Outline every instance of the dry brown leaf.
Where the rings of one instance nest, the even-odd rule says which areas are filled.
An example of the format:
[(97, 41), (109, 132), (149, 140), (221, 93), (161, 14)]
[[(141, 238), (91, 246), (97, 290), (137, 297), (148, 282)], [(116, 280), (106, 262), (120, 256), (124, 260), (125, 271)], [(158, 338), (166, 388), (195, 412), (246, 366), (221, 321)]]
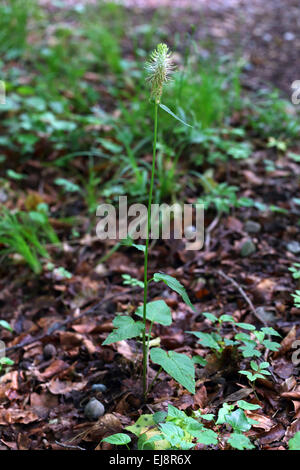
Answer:
[(48, 389), (53, 395), (57, 395), (61, 394), (64, 395), (71, 392), (72, 391), (79, 391), (85, 388), (87, 381), (76, 382), (66, 381), (62, 381), (57, 378), (53, 379), (47, 384), (46, 385)]
[(264, 415), (258, 413), (258, 412), (246, 410), (245, 413), (248, 417), (256, 421), (257, 421), (258, 424), (253, 424), (253, 427), (257, 428), (261, 428), (265, 430), (266, 431), (270, 431), (274, 426), (274, 422), (268, 417)]
[(39, 417), (34, 413), (35, 412), (18, 409), (14, 409), (10, 408), (11, 409), (0, 409), (0, 425), (3, 425), (19, 423), (26, 424), (39, 420)]
[(31, 409), (41, 418), (46, 418), (51, 410), (57, 407), (58, 405), (58, 401), (57, 397), (50, 394), (51, 393), (44, 392), (40, 394), (34, 393), (33, 392), (30, 396)]
[(47, 380), (61, 372), (69, 367), (69, 365), (65, 362), (62, 360), (58, 359), (53, 362), (50, 365), (43, 373), (37, 373), (38, 378), (43, 381), (43, 380)]
[(285, 434), (285, 429), (283, 425), (279, 423), (271, 428), (270, 431), (267, 432), (260, 436), (260, 443), (263, 445), (269, 444), (276, 441), (280, 441), (283, 437)]
[(294, 325), (285, 338), (282, 340), (280, 349), (276, 352), (274, 354), (274, 358), (278, 357), (284, 354), (292, 349), (292, 345), (296, 339), (296, 326)]

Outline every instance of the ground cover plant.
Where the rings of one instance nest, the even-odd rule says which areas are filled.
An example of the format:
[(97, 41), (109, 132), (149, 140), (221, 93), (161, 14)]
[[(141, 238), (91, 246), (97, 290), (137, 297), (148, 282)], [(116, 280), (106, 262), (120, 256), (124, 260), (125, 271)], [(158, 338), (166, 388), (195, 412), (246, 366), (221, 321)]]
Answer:
[[(300, 182), (299, 107), (291, 101), (291, 82), (297, 79), (293, 51), (297, 49), (297, 24), (299, 6), (292, 0), (280, 16), (280, 29), (273, 0), (267, 5), (248, 5), (245, 22), (234, 7), (212, 10), (202, 1), (198, 9), (134, 8), (107, 1), (4, 1), (0, 2), (0, 80), (5, 83), (6, 98), (0, 104), (0, 449), (145, 450), (299, 450), (299, 326)], [(98, 204), (118, 205), (120, 196), (128, 196), (128, 204), (154, 204), (203, 204), (205, 208), (205, 237), (203, 247), (189, 251), (175, 235), (178, 219), (173, 212), (169, 239), (150, 239), (151, 223), (149, 216), (144, 238), (133, 241), (132, 237), (100, 240), (96, 233)], [(194, 221), (188, 231), (195, 232)]]

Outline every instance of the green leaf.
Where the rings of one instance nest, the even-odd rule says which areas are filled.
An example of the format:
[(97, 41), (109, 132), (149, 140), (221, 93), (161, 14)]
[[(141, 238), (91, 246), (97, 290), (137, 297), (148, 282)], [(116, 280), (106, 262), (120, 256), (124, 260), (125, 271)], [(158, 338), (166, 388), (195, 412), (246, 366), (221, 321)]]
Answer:
[(294, 436), (293, 438), (289, 440), (288, 447), (289, 445), (289, 450), (300, 450), (300, 431), (298, 431)]
[(61, 186), (63, 187), (65, 191), (70, 192), (80, 192), (80, 186), (66, 179), (62, 178), (56, 178), (54, 182), (56, 185)]
[(219, 318), (219, 322), (231, 322), (235, 323), (235, 321), (233, 317), (233, 316), (225, 314), (223, 315)]
[(170, 443), (173, 446), (178, 446), (181, 442), (184, 436), (184, 431), (180, 427), (173, 423), (162, 423), (158, 426), (165, 437)]
[(228, 413), (234, 409), (234, 405), (230, 405), (226, 403), (225, 402), (222, 406), (222, 408), (220, 408), (218, 414), (218, 418), (216, 422), (217, 425), (222, 424), (223, 424), (227, 421), (226, 420), (225, 418)]
[(14, 363), (14, 361), (9, 358), (5, 357), (1, 357), (3, 358), (0, 358), (0, 365), (13, 365)]
[(268, 335), (272, 336), (276, 336), (281, 337), (281, 335), (275, 330), (271, 327), (265, 327), (261, 328), (261, 331)]
[(27, 175), (25, 175), (18, 173), (11, 169), (8, 169), (7, 172), (7, 176), (15, 180), (19, 180), (26, 179), (27, 177)]
[(195, 394), (195, 370), (193, 361), (188, 356), (172, 351), (166, 352), (160, 348), (152, 348), (150, 354), (151, 360), (156, 364), (158, 364), (172, 377), (184, 387), (191, 393)]
[(261, 355), (260, 351), (257, 350), (253, 345), (249, 344), (248, 344), (244, 346), (241, 346), (238, 348), (241, 352), (242, 350), (243, 357), (247, 358), (252, 357), (260, 357)]
[(194, 310), (196, 310), (195, 309), (192, 304), (184, 287), (177, 279), (169, 275), (162, 273), (155, 273), (153, 278), (155, 282), (158, 282), (163, 281), (169, 287), (180, 295), (185, 303)]
[(202, 312), (202, 315), (206, 317), (207, 319), (213, 323), (214, 323), (218, 320), (216, 316), (208, 312)]
[(228, 423), (234, 430), (235, 431), (240, 432), (244, 432), (248, 431), (251, 427), (251, 424), (249, 424), (248, 420), (243, 410), (242, 409), (238, 409), (225, 416), (226, 423)]
[(144, 433), (147, 428), (155, 425), (157, 421), (153, 420), (155, 415), (149, 414), (145, 414), (140, 416), (134, 425), (128, 426), (124, 428), (139, 437), (141, 433)]
[(10, 326), (8, 322), (4, 320), (0, 320), (0, 326), (6, 329), (11, 332), (13, 332), (13, 328)]
[(256, 410), (262, 407), (256, 404), (249, 403), (243, 400), (239, 400), (237, 403), (238, 407), (244, 410)]
[(159, 411), (153, 414), (153, 419), (156, 424), (162, 423), (166, 419), (167, 415), (167, 412), (163, 411)]
[(129, 236), (127, 238), (123, 239), (122, 239), (120, 243), (125, 246), (132, 247), (133, 247), (140, 251), (145, 252), (146, 246), (144, 245), (139, 244), (135, 244), (133, 239)]
[(199, 338), (199, 343), (204, 347), (206, 347), (217, 350), (217, 351), (221, 350), (221, 348), (215, 339), (214, 340), (213, 334), (206, 333), (200, 332), (194, 332), (190, 331), (187, 333), (190, 333), (194, 335), (198, 338)]
[(234, 448), (240, 450), (248, 449), (252, 449), (256, 446), (253, 445), (248, 437), (240, 433), (232, 433), (229, 439), (228, 438), (228, 443)]
[[(150, 302), (146, 304), (146, 318), (151, 321), (167, 326), (171, 325), (172, 319), (171, 311), (167, 304), (162, 300), (158, 300), (156, 301)], [(143, 319), (143, 306), (139, 306), (136, 311), (135, 314)]]
[(102, 345), (108, 345), (120, 341), (139, 336), (143, 330), (144, 326), (142, 322), (135, 322), (131, 317), (118, 315), (113, 321), (113, 325), (117, 328), (113, 332), (109, 334), (109, 335), (103, 343)]
[(203, 356), (198, 355), (197, 356), (193, 356), (193, 358), (192, 359), (195, 364), (198, 364), (204, 367), (207, 365), (207, 360), (202, 357)]
[(113, 435), (112, 435), (101, 440), (103, 441), (100, 442), (107, 442), (111, 444), (118, 445), (125, 445), (131, 442), (131, 438), (127, 435), (123, 433), (118, 433)]
[[(259, 364), (259, 368), (261, 369), (265, 369), (270, 367), (270, 363), (268, 362), (262, 362)], [(264, 372), (263, 370), (262, 372)]]
[(159, 104), (160, 108), (161, 108), (169, 114), (174, 118), (186, 126), (190, 127), (192, 127), (190, 128), (194, 127), (188, 124), (172, 112), (168, 107), (161, 103)]
[(265, 347), (271, 351), (276, 351), (280, 348), (280, 344), (279, 343), (268, 340), (264, 340), (262, 343)]
[(258, 371), (259, 367), (257, 363), (255, 361), (251, 361), (250, 363), (251, 367), (254, 371)]
[(243, 329), (251, 331), (251, 330), (254, 331), (256, 329), (255, 326), (254, 326), (250, 324), (244, 323), (239, 323), (241, 322), (237, 323), (236, 322), (236, 326), (237, 326)]
[(197, 442), (206, 445), (217, 445), (218, 443), (218, 434), (213, 431), (209, 429), (206, 429), (202, 431), (199, 431), (195, 437), (197, 438)]
[(186, 414), (182, 411), (178, 409), (172, 405), (169, 404), (168, 407), (168, 417), (175, 418), (185, 419), (186, 418)]

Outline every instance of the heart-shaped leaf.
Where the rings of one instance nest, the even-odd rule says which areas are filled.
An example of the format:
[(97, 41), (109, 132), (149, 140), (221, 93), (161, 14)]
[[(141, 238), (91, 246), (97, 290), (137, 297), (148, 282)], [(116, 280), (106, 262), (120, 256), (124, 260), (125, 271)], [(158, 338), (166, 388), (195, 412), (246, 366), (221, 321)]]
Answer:
[(172, 377), (184, 387), (191, 393), (195, 394), (195, 369), (193, 361), (188, 356), (172, 351), (166, 352), (160, 348), (152, 348), (150, 354), (151, 360), (156, 364), (158, 364)]
[[(149, 321), (158, 323), (167, 326), (171, 325), (172, 321), (171, 311), (167, 304), (162, 300), (158, 300), (156, 301), (150, 302), (146, 304), (146, 317)], [(143, 318), (143, 306), (139, 306), (135, 313), (140, 317)]]
[(131, 317), (118, 315), (113, 321), (113, 325), (117, 328), (113, 332), (109, 334), (109, 335), (103, 343), (103, 345), (108, 345), (120, 341), (139, 336), (142, 331), (144, 327), (143, 322), (135, 322)]

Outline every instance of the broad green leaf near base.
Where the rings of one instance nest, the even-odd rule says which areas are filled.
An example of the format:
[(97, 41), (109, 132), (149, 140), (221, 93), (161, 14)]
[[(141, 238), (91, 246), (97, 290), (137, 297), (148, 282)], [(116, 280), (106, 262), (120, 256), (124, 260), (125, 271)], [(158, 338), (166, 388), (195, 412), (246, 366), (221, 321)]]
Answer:
[(146, 432), (148, 428), (156, 425), (156, 424), (154, 420), (154, 415), (150, 414), (142, 414), (138, 419), (134, 425), (132, 425), (125, 427), (125, 429), (131, 432), (137, 436), (137, 437), (141, 435), (142, 433)]
[[(167, 304), (162, 300), (158, 300), (156, 301), (150, 302), (146, 304), (146, 316), (147, 320), (151, 321), (167, 326), (171, 325), (172, 321), (171, 311)], [(139, 306), (136, 311), (135, 314), (142, 318), (143, 318), (143, 306)]]
[(152, 348), (150, 354), (151, 359), (155, 364), (159, 364), (167, 373), (184, 387), (191, 393), (195, 394), (195, 369), (193, 361), (189, 357), (184, 354), (180, 354), (173, 351), (166, 352), (160, 348)]
[(183, 285), (175, 278), (169, 275), (162, 273), (155, 273), (153, 278), (155, 282), (158, 282), (163, 281), (169, 287), (180, 295), (185, 303), (194, 310), (195, 310)]
[(218, 443), (218, 434), (213, 431), (214, 430), (206, 429), (201, 430), (203, 431), (199, 431), (195, 437), (197, 438), (197, 442), (201, 444), (208, 445), (217, 445)]
[(296, 433), (293, 438), (289, 440), (289, 450), (300, 450), (300, 431)]
[(131, 317), (118, 315), (113, 321), (113, 325), (117, 328), (111, 333), (109, 335), (103, 343), (102, 345), (108, 345), (120, 341), (139, 336), (143, 330), (144, 326), (142, 322), (135, 322)]
[(232, 433), (229, 439), (228, 438), (228, 443), (234, 448), (240, 450), (249, 449), (253, 449), (255, 445), (253, 445), (248, 437), (240, 433)]

